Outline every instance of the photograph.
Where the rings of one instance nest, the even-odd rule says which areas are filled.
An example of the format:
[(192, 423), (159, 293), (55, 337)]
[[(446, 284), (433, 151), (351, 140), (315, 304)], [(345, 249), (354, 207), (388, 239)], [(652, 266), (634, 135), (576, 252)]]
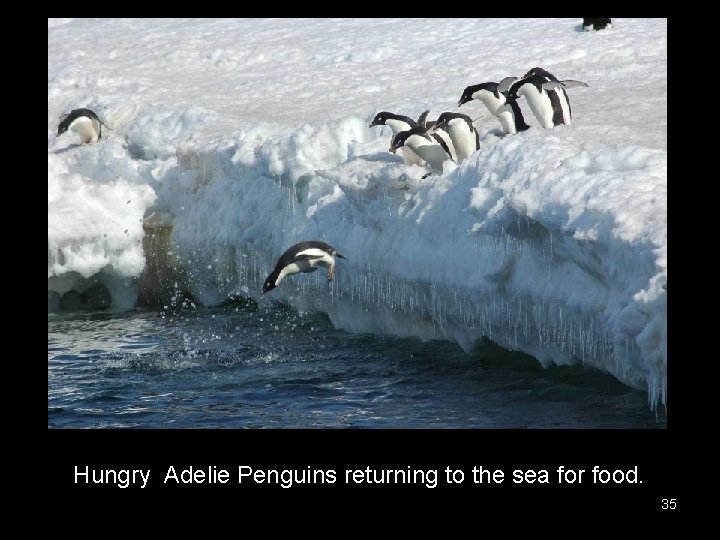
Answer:
[[(455, 437), (531, 430), (641, 432), (646, 442), (668, 432), (667, 327), (667, 18), (48, 18), (48, 432), (101, 431), (116, 441), (116, 432), (160, 431), (171, 441), (175, 432), (198, 431), (210, 442), (219, 431), (302, 432), (326, 442), (333, 432), (396, 432), (410, 440), (425, 429)], [(190, 463), (165, 463), (146, 478), (147, 467), (117, 469), (79, 460), (62, 477), (143, 484), (174, 476), (177, 484)], [(650, 481), (647, 467), (606, 454), (616, 467), (601, 461), (582, 463), (587, 478)], [(195, 462), (205, 479), (270, 477), (279, 464)], [(370, 463), (345, 463), (351, 472), (309, 461), (295, 464), (293, 478), (373, 479)], [(446, 481), (444, 470), (397, 460), (395, 478), (413, 478), (427, 490)], [(548, 478), (579, 478), (580, 463), (561, 462)]]

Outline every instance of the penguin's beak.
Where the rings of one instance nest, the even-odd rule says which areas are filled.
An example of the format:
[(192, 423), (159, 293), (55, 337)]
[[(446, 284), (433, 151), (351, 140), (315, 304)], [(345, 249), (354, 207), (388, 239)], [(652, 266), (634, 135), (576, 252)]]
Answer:
[(387, 150), (390, 152), (394, 154), (395, 153), (396, 153), (397, 148), (395, 148), (392, 146)]
[(340, 253), (338, 252), (337, 251), (335, 255), (337, 256), (337, 257), (346, 259), (347, 258)]
[(374, 121), (370, 123), (368, 127), (371, 127), (369, 128), (376, 126), (374, 125), (378, 125), (374, 122), (376, 121)]
[(465, 101), (461, 98), (459, 101), (457, 106), (459, 107), (463, 105), (466, 101)]

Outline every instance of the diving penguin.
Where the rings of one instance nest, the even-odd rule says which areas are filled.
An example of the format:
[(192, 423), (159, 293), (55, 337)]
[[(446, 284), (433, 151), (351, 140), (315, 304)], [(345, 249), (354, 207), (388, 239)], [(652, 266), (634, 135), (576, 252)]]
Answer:
[(335, 257), (346, 258), (327, 243), (319, 241), (307, 241), (293, 245), (284, 252), (279, 259), (274, 269), (266, 279), (263, 285), (262, 294), (266, 293), (278, 286), (285, 277), (293, 274), (315, 272), (321, 265), (328, 268), (328, 281), (333, 279), (335, 268)]

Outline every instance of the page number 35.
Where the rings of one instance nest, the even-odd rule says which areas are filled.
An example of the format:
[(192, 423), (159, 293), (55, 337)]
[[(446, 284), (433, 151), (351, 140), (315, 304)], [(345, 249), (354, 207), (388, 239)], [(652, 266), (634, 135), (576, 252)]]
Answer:
[(662, 503), (661, 508), (664, 510), (668, 510), (668, 509), (672, 510), (676, 509), (676, 499), (662, 499)]

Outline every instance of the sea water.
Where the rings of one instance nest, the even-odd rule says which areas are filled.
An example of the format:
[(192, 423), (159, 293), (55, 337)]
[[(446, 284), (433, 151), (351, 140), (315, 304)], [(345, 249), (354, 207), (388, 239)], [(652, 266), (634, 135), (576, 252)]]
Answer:
[(259, 304), (239, 303), (212, 308), (153, 311), (135, 310), (127, 313), (81, 312), (48, 315), (48, 428), (315, 428), (338, 427), (385, 428), (667, 428), (665, 408), (652, 412), (645, 393), (628, 387), (606, 374), (581, 366), (543, 368), (534, 358), (481, 341), (470, 354), (449, 342), (346, 333), (333, 327), (324, 315), (301, 313), (271, 302)]

